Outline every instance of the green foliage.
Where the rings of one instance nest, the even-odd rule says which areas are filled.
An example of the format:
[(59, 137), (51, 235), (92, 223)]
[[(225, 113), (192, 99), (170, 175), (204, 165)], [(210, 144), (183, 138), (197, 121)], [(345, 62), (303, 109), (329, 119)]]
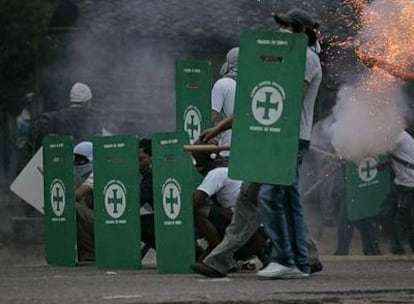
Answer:
[(47, 36), (48, 25), (53, 14), (58, 1), (54, 0), (0, 0), (0, 106), (1, 109), (10, 113), (15, 113), (21, 110), (22, 105), (21, 101), (24, 94), (30, 91), (36, 91), (38, 66), (47, 58), (49, 48)]

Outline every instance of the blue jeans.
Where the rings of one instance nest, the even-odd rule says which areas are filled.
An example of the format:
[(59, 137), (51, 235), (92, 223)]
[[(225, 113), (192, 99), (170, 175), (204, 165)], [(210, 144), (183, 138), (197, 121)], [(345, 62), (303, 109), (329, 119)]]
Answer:
[[(259, 210), (264, 227), (272, 243), (271, 261), (284, 265), (288, 267), (297, 266), (302, 272), (309, 273), (310, 269), (308, 259), (308, 252), (305, 239), (304, 219), (301, 199), (299, 189), (299, 175), (297, 174), (294, 183), (288, 186), (282, 185), (262, 185), (259, 192)], [(303, 160), (304, 153), (307, 149), (307, 145), (300, 145), (298, 155), (298, 168)]]

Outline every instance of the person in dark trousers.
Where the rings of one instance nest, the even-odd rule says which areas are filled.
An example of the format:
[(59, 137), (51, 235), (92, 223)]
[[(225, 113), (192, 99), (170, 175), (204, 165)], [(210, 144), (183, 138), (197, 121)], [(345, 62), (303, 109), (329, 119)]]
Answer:
[[(310, 269), (305, 241), (305, 231), (297, 180), (292, 186), (282, 187), (275, 185), (263, 185), (256, 183), (243, 182), (241, 191), (235, 207), (235, 213), (222, 241), (202, 262), (191, 265), (194, 271), (204, 276), (213, 277), (225, 277), (234, 264), (233, 255), (236, 250), (246, 242), (262, 221), (267, 234), (270, 238), (272, 245), (271, 261), (257, 275), (264, 278), (308, 278)], [(312, 49), (308, 48), (304, 86), (304, 98), (301, 123), (300, 145), (298, 159), (298, 165), (300, 165), (304, 151), (309, 145), (310, 134), (312, 126), (313, 107), (322, 77), (322, 72), (318, 56)], [(294, 9), (284, 15), (275, 16), (275, 20), (280, 24), (281, 31), (298, 33), (305, 32), (305, 28), (314, 29), (315, 23), (305, 11)], [(283, 224), (274, 214), (271, 206), (280, 205), (279, 203), (289, 207), (281, 213), (288, 212), (295, 215), (290, 217), (290, 223), (295, 223), (291, 235), (286, 228), (276, 232), (272, 223)], [(202, 138), (206, 141), (211, 139), (221, 132), (231, 128), (232, 122), (232, 116), (220, 122), (217, 126), (202, 133)], [(284, 241), (290, 242), (290, 234), (295, 245), (283, 248), (284, 253), (279, 250), (283, 244), (279, 238), (283, 237)], [(282, 262), (276, 257), (285, 257)], [(257, 205), (258, 195), (260, 200)], [(284, 201), (276, 198), (273, 194)]]
[[(201, 260), (215, 248), (221, 241), (225, 233), (226, 228), (230, 224), (238, 194), (240, 191), (241, 181), (230, 179), (228, 176), (228, 158), (222, 157), (218, 154), (212, 154), (208, 152), (193, 152), (192, 155), (196, 162), (195, 166), (198, 172), (205, 177), (194, 193), (193, 197), (194, 217), (195, 228), (208, 243), (208, 247), (199, 259)], [(253, 235), (247, 243), (235, 253), (235, 259), (244, 262), (253, 256), (257, 256), (261, 260), (263, 260), (263, 254), (266, 250), (266, 235), (260, 227)]]
[(326, 184), (326, 189), (331, 192), (330, 198), (339, 203), (339, 210), (337, 232), (337, 246), (334, 255), (348, 255), (355, 228), (357, 229), (361, 237), (362, 250), (364, 255), (381, 255), (379, 244), (374, 224), (373, 223), (374, 218), (364, 218), (353, 221), (348, 220), (348, 207), (346, 198), (344, 195), (346, 192), (345, 167), (343, 163), (342, 166), (337, 169), (337, 173), (329, 180), (326, 181), (329, 183), (335, 183), (334, 187), (330, 187)]
[[(74, 147), (74, 161), (75, 179), (78, 185), (75, 192), (76, 202), (77, 232), (79, 261), (89, 261), (94, 260), (95, 256), (93, 199), (94, 179), (92, 167), (93, 160), (92, 155), (93, 146), (91, 142), (82, 142)], [(156, 249), (155, 240), (155, 235), (153, 205), (153, 191), (151, 161), (152, 150), (151, 147), (151, 140), (147, 139), (142, 139), (139, 144), (139, 156), (141, 180), (140, 183), (140, 203), (147, 211), (141, 215), (141, 241), (147, 246), (143, 250), (143, 257), (149, 248)]]
[(402, 131), (398, 137), (394, 148), (389, 153), (391, 161), (390, 163), (394, 174), (393, 186), (385, 201), (380, 208), (379, 218), (385, 222), (392, 223), (398, 222), (399, 226), (395, 226), (388, 232), (396, 235), (390, 235), (391, 243), (391, 250), (400, 250), (391, 253), (398, 254), (404, 253), (404, 249), (401, 243), (401, 234), (404, 227), (408, 233), (409, 245), (413, 254), (414, 252), (414, 138), (406, 131)]

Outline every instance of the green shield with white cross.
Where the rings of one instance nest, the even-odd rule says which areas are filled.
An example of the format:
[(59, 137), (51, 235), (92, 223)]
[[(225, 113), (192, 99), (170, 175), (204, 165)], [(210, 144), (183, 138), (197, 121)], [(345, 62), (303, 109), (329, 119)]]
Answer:
[(188, 135), (188, 142), (192, 143), (197, 140), (201, 131), (210, 126), (211, 108), (211, 64), (209, 61), (189, 60), (181, 60), (176, 62), (176, 128), (178, 132), (186, 132)]
[(71, 137), (67, 136), (60, 137), (54, 136), (48, 136), (43, 139), (43, 159), (44, 181), (44, 205), (45, 239), (46, 259), (49, 264), (67, 266), (73, 266), (77, 264), (76, 225), (74, 175), (73, 170), (73, 145)]
[[(211, 89), (212, 83), (211, 66), (211, 62), (198, 60), (181, 60), (176, 62), (176, 128), (177, 132), (185, 132), (188, 136), (187, 142), (192, 144), (199, 136), (201, 131), (211, 126)], [(193, 185), (195, 186), (201, 183), (201, 177), (193, 167), (192, 172)]]
[(94, 198), (96, 266), (100, 268), (137, 269), (141, 267), (141, 238), (139, 188), (140, 178), (138, 152), (138, 138), (134, 136), (103, 136), (94, 138)]
[(307, 45), (307, 36), (300, 34), (279, 33), (256, 31), (242, 32), (239, 56), (239, 67), (232, 129), (231, 154), (229, 166), (229, 176), (234, 179), (265, 183), (290, 185), (295, 179), (302, 97), (302, 91), (304, 76)]
[(186, 137), (186, 133), (159, 133), (153, 135), (153, 155), (152, 160), (153, 164), (154, 194), (155, 222), (156, 239), (157, 267), (160, 273), (191, 273), (190, 264), (195, 261), (195, 242), (193, 218), (193, 213), (192, 194), (193, 190), (192, 183), (192, 166), (190, 154), (183, 151), (183, 144), (187, 143)]
[(384, 156), (369, 156), (357, 163), (348, 162), (346, 167), (347, 193), (348, 219), (352, 221), (376, 216), (379, 210), (380, 205), (385, 199), (391, 187), (391, 172), (389, 168), (383, 169), (377, 165), (388, 161), (388, 158)]

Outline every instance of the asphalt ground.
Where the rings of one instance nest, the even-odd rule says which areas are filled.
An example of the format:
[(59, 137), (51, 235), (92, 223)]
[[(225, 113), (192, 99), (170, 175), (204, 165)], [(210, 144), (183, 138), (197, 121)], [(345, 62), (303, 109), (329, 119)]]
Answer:
[(313, 303), (359, 304), (366, 303), (414, 303), (414, 256), (391, 256), (387, 255), (375, 257), (357, 256), (322, 256), (324, 267), (322, 272), (312, 275), (309, 279), (269, 280), (258, 279), (252, 271), (234, 273), (223, 279), (208, 279), (195, 274), (159, 274), (156, 268), (154, 253), (150, 253), (143, 261), (143, 268), (139, 270), (123, 270), (97, 269), (94, 263), (84, 263), (75, 267), (62, 267), (50, 266), (41, 260), (25, 264), (4, 262), (0, 264), (0, 303), (103, 303), (107, 304), (132, 303)]

